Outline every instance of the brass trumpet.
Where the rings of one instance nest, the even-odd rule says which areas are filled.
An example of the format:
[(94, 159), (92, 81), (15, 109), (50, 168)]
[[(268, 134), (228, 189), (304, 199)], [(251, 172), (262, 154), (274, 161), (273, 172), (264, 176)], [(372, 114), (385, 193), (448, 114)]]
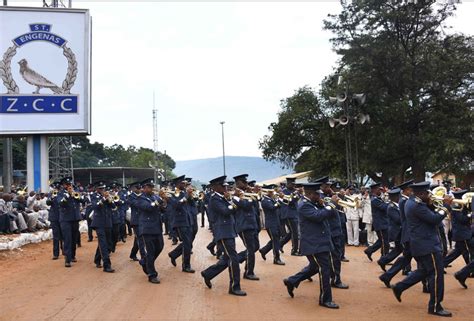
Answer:
[(80, 193), (76, 192), (75, 191), (72, 195), (74, 199), (79, 200), (81, 199), (81, 197)]

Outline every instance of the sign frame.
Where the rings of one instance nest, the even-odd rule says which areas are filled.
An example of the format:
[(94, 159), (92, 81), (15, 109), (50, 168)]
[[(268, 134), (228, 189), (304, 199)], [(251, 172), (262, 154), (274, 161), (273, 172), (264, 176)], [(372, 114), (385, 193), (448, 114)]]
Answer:
[[(56, 13), (61, 12), (77, 14), (83, 14), (85, 19), (84, 32), (84, 63), (83, 70), (79, 72), (83, 74), (84, 93), (80, 95), (79, 99), (84, 102), (84, 114), (82, 118), (82, 129), (49, 129), (45, 128), (41, 129), (31, 129), (7, 130), (0, 128), (0, 137), (8, 137), (23, 136), (41, 134), (52, 136), (91, 135), (91, 109), (92, 111), (91, 101), (92, 91), (91, 93), (92, 74), (91, 70), (92, 62), (92, 20), (89, 9), (57, 8), (27, 7), (11, 6), (0, 6), (0, 12), (5, 11), (28, 12), (47, 12)], [(9, 116), (3, 113), (0, 117)]]

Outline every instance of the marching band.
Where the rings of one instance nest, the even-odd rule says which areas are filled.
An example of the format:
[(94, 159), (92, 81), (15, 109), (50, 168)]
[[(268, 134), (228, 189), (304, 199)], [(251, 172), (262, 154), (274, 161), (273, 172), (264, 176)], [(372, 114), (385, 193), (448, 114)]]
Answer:
[[(309, 264), (299, 272), (282, 280), (291, 298), (302, 281), (311, 279), (317, 274), (319, 278), (319, 305), (335, 310), (340, 306), (334, 302), (331, 288), (349, 289), (349, 285), (342, 282), (342, 262), (348, 262), (344, 255), (346, 227), (350, 228), (349, 244), (359, 246), (358, 215), (355, 220), (350, 212), (369, 205), (372, 212), (372, 227), (378, 239), (364, 251), (369, 261), (380, 249), (380, 256), (377, 261), (383, 273), (379, 278), (401, 303), (402, 292), (421, 281), (425, 293), (429, 293), (428, 313), (444, 317), (453, 315), (442, 307), (445, 269), (458, 257), (462, 257), (467, 265), (453, 276), (466, 289), (466, 279), (474, 274), (474, 232), (472, 218), (474, 193), (459, 189), (450, 195), (443, 187), (431, 186), (429, 182), (415, 182), (411, 180), (386, 190), (378, 182), (369, 186), (370, 193), (357, 193), (357, 186), (348, 186), (346, 193), (326, 175), (310, 183), (298, 184), (295, 178), (288, 178), (285, 186), (268, 185), (260, 186), (253, 181), (248, 181), (248, 174), (240, 174), (229, 183), (226, 176), (216, 177), (198, 192), (184, 175), (162, 183), (159, 188), (152, 179), (121, 186), (116, 183), (97, 182), (89, 186), (87, 191), (76, 192), (72, 179), (67, 177), (53, 184), (47, 203), (50, 207), (49, 214), (53, 235), (53, 259), (58, 260), (62, 248), (66, 268), (71, 268), (76, 260), (76, 247), (80, 238), (79, 221), (87, 219), (90, 242), (94, 230), (98, 243), (93, 263), (105, 272), (113, 273), (111, 258), (119, 241), (125, 242), (127, 226), (134, 236), (132, 249), (129, 256), (132, 261), (137, 261), (151, 284), (159, 284), (161, 280), (154, 264), (164, 248), (164, 235), (176, 245), (168, 255), (172, 265), (176, 267), (180, 259), (183, 273), (196, 273), (191, 265), (194, 240), (198, 231), (198, 214), (202, 215), (201, 228), (206, 214), (213, 240), (206, 248), (219, 260), (200, 273), (206, 286), (212, 289), (212, 280), (225, 270), (229, 269), (229, 295), (244, 296), (248, 294), (241, 288), (241, 263), (244, 280), (259, 281), (256, 257), (257, 250), (264, 261), (271, 251), (274, 265), (285, 265), (280, 255), (291, 240), (291, 256), (305, 256)], [(455, 248), (448, 253), (443, 222), (450, 219)], [(269, 242), (260, 246), (259, 234), (264, 227), (269, 235)], [(391, 284), (393, 277), (400, 271), (406, 277), (396, 284)], [(236, 248), (236, 238), (240, 238), (245, 249), (239, 253)], [(416, 261), (416, 269), (411, 271), (412, 258)], [(350, 221), (357, 220), (357, 226)]]

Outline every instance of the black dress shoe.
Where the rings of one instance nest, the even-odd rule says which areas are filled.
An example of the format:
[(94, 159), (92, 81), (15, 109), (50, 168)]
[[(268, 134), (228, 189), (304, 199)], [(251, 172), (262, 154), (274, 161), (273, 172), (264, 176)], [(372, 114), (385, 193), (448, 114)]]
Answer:
[(382, 275), (380, 276), (379, 277), (380, 281), (382, 281), (388, 289), (389, 288), (392, 286), (390, 286), (390, 282), (382, 277), (384, 276)]
[(312, 277), (308, 277), (310, 278), (307, 278), (308, 282), (313, 282), (313, 281)]
[(370, 261), (373, 261), (372, 257), (372, 253), (371, 253), (366, 250), (368, 249), (364, 250), (364, 252)]
[(178, 242), (175, 240), (172, 242), (172, 245), (177, 245)]
[(468, 288), (465, 282), (466, 282), (466, 279), (464, 279), (460, 276), (458, 272), (457, 271), (454, 275), (455, 278), (461, 285), (462, 286), (466, 289)]
[(209, 279), (205, 276), (204, 272), (201, 272), (201, 275), (204, 279), (204, 281), (207, 287), (210, 289), (212, 288), (212, 284), (210, 279)]
[(171, 264), (175, 267), (177, 266), (176, 259), (171, 256), (171, 254), (168, 254), (169, 257), (171, 261)]
[(381, 262), (377, 262), (377, 263), (384, 272), (386, 272), (386, 270), (385, 265), (380, 263)]
[(303, 256), (299, 253), (297, 252), (293, 252), (292, 250), (291, 255), (292, 256)]
[(133, 261), (138, 261), (140, 260), (136, 257), (131, 257), (129, 258)]
[(277, 259), (273, 261), (273, 264), (278, 265), (285, 265), (285, 262), (281, 261), (281, 259)]
[(53, 255), (52, 260), (56, 260), (60, 258), (58, 256), (54, 256)]
[(393, 293), (396, 298), (398, 302), (402, 302), (401, 298), (402, 292), (393, 285), (392, 284), (391, 288), (393, 292)]
[(65, 264), (65, 268), (66, 267), (68, 268), (72, 266), (70, 262), (66, 262)]
[(160, 284), (160, 279), (159, 281), (158, 277), (151, 277), (150, 279), (149, 277), (149, 282), (155, 284)]
[(441, 310), (435, 311), (429, 311), (428, 313), (430, 314), (439, 316), (444, 317), (452, 317), (452, 313), (446, 310), (442, 309)]
[(183, 268), (182, 271), (186, 273), (195, 273), (195, 270), (189, 267), (185, 268)]
[(76, 258), (72, 258), (71, 261), (72, 262), (77, 262), (77, 259)]
[(259, 253), (260, 253), (263, 260), (266, 260), (266, 256), (261, 249), (260, 251), (259, 249)]
[(257, 281), (260, 280), (256, 275), (252, 274), (244, 274), (243, 278), (249, 280)]
[(342, 262), (349, 262), (349, 260), (348, 259), (344, 257), (344, 258), (341, 259)]
[(247, 295), (245, 291), (239, 290), (229, 290), (229, 294), (237, 296), (245, 296)]
[(294, 292), (293, 294), (294, 288), (294, 286), (290, 283), (288, 279), (284, 279), (283, 282), (284, 284), (287, 288), (288, 293), (292, 299), (293, 297), (294, 299)]
[(331, 283), (331, 286), (335, 288), (342, 289), (349, 289), (349, 286), (341, 282), (337, 283), (333, 283), (335, 282)]
[(88, 239), (87, 242), (92, 242), (93, 240), (92, 239)]
[(116, 271), (110, 267), (106, 267), (102, 270), (105, 272), (109, 273), (113, 273)]
[(102, 268), (102, 266), (99, 262), (99, 264), (96, 264), (96, 268)]
[(319, 303), (319, 305), (327, 308), (334, 309), (339, 309), (339, 307), (336, 303), (332, 302), (325, 302), (323, 303)]

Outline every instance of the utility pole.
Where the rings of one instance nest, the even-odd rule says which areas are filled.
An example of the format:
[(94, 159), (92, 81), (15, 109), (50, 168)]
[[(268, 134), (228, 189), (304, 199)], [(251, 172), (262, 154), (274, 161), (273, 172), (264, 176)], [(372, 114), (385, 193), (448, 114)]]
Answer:
[(154, 177), (155, 183), (157, 180), (159, 163), (158, 162), (158, 132), (157, 125), (158, 127), (157, 120), (157, 114), (158, 110), (156, 109), (155, 100), (155, 93), (153, 90), (153, 107), (152, 111), (153, 115), (153, 142), (154, 162)]
[(226, 175), (226, 171), (225, 156), (225, 150), (224, 133), (224, 126), (225, 122), (223, 121), (221, 121), (220, 124), (221, 124), (222, 132), (222, 144), (223, 162), (223, 169), (224, 175)]

